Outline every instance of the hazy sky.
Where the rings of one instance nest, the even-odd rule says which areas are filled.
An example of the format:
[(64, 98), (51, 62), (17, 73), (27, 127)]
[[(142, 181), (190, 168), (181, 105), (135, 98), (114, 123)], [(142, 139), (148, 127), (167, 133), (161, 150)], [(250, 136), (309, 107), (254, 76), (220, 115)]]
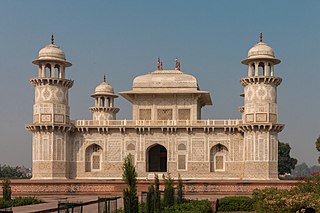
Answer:
[[(214, 107), (205, 107), (202, 119), (218, 119), (241, 118), (237, 108), (243, 105), (243, 99), (238, 95), (244, 91), (238, 80), (247, 74), (247, 67), (240, 63), (247, 55), (247, 51), (259, 40), (259, 32), (263, 32), (265, 42), (273, 48), (277, 57), (283, 62), (275, 67), (275, 75), (284, 79), (278, 90), (279, 121), (287, 126), (279, 135), (279, 139), (290, 144), (292, 148), (292, 156), (310, 165), (316, 164), (318, 156), (314, 143), (320, 132), (320, 52), (320, 0), (300, 1), (286, 0), (251, 1), (173, 0), (99, 1), (59, 0), (49, 1), (1, 0), (0, 5), (0, 138), (0, 164), (31, 166), (31, 133), (24, 129), (24, 125), (32, 121), (32, 109), (34, 98), (34, 89), (29, 83), (29, 79), (37, 75), (37, 67), (30, 62), (37, 57), (39, 50), (50, 42), (50, 35), (54, 32), (56, 44), (65, 51), (67, 58), (73, 65), (67, 72), (67, 77), (76, 81), (69, 94), (71, 113), (71, 119), (91, 119), (91, 113), (87, 110), (94, 102), (90, 95), (106, 73), (109, 82), (117, 92), (131, 89), (134, 76), (154, 71), (156, 67), (156, 57), (161, 56), (165, 69), (173, 69), (176, 55), (180, 58), (182, 71), (195, 75), (202, 90), (210, 91), (214, 103)], [(121, 108), (117, 119), (131, 119), (131, 107), (127, 101), (120, 97), (116, 101), (116, 105)]]

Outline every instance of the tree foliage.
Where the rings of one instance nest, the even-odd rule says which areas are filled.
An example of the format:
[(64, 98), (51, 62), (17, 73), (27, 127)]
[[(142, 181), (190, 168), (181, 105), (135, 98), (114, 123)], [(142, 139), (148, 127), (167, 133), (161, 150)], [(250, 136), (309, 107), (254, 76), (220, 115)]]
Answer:
[(4, 201), (10, 201), (11, 199), (11, 195), (12, 193), (10, 183), (11, 183), (9, 179), (7, 178), (5, 178), (2, 182), (3, 198)]
[(290, 154), (291, 147), (290, 146), (288, 143), (284, 143), (279, 141), (278, 146), (278, 173), (280, 174), (291, 173), (291, 169), (292, 171), (294, 169), (296, 164), (297, 164), (297, 159), (291, 157)]
[(27, 173), (27, 169), (23, 167), (17, 166), (13, 167), (6, 165), (1, 165), (0, 163), (0, 178), (30, 178), (29, 174)]
[(174, 180), (171, 177), (169, 173), (168, 172), (167, 176), (164, 176), (164, 192), (163, 207), (169, 207), (173, 205), (175, 201), (174, 196), (174, 189), (173, 184)]
[(178, 204), (182, 203), (184, 198), (183, 185), (182, 179), (180, 173), (178, 175), (178, 182), (177, 197), (177, 202)]
[(153, 213), (154, 211), (154, 189), (153, 185), (150, 185), (148, 188), (147, 198), (146, 205), (146, 213)]
[(254, 206), (257, 213), (268, 212), (296, 212), (302, 209), (312, 208), (316, 210), (316, 212), (320, 212), (320, 196), (319, 192), (320, 188), (320, 176), (314, 176), (310, 177), (307, 177), (303, 182), (299, 183), (290, 190), (280, 190), (275, 188), (259, 189), (254, 190), (253, 197), (255, 202)]
[[(316, 148), (320, 153), (320, 136), (319, 136), (316, 141), (315, 143), (316, 147)], [(320, 157), (319, 155), (318, 162), (320, 165)]]
[(132, 155), (129, 154), (124, 160), (124, 163), (122, 168), (123, 172), (122, 176), (124, 181), (127, 185), (127, 188), (123, 190), (124, 201), (125, 211), (126, 213), (129, 212), (129, 213), (138, 212), (138, 207), (137, 188), (137, 174), (134, 167), (132, 159)]
[(161, 211), (161, 207), (160, 192), (160, 181), (158, 175), (159, 174), (155, 174), (154, 185), (155, 183), (154, 192), (154, 209), (155, 213), (159, 213)]

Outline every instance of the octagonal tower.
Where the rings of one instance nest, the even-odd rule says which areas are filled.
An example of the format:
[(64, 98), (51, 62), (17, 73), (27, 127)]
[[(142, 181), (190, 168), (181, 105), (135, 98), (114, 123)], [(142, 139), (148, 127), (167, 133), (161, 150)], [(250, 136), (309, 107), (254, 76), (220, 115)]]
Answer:
[(244, 107), (241, 108), (243, 123), (240, 127), (244, 133), (244, 170), (243, 179), (278, 179), (278, 171), (277, 167), (278, 157), (278, 133), (283, 130), (284, 124), (278, 124), (277, 99), (277, 88), (283, 79), (275, 76), (274, 66), (280, 63), (280, 60), (275, 58), (274, 52), (272, 48), (262, 41), (262, 33), (260, 33), (260, 41), (249, 50), (247, 59), (243, 60), (242, 63), (248, 66), (248, 75), (240, 80), (241, 85), (244, 87)]
[(64, 179), (68, 178), (67, 163), (68, 161), (67, 156), (69, 144), (68, 143), (70, 137), (69, 133), (72, 127), (69, 117), (68, 90), (73, 86), (73, 81), (65, 78), (65, 72), (66, 68), (71, 66), (71, 63), (66, 60), (65, 54), (58, 46), (54, 44), (53, 34), (51, 38), (51, 43), (39, 51), (39, 57), (31, 63), (38, 65), (38, 76), (31, 79), (30, 82), (35, 88), (35, 102), (33, 108), (33, 123), (25, 127), (32, 132), (33, 140), (32, 144), (33, 150), (32, 161), (33, 179)]

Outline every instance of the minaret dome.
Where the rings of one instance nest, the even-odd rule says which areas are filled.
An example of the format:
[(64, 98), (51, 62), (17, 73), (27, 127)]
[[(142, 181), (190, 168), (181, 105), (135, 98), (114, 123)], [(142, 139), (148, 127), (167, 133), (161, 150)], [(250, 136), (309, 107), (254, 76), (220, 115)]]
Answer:
[[(247, 58), (242, 61), (241, 63), (247, 65), (248, 65), (248, 75), (249, 77), (254, 76), (274, 76), (274, 65), (278, 65), (281, 61), (275, 57), (274, 51), (270, 46), (263, 42), (262, 37), (262, 33), (260, 33), (260, 38), (259, 42), (254, 45), (248, 52), (248, 54)], [(262, 71), (261, 73), (259, 70), (260, 68)]]

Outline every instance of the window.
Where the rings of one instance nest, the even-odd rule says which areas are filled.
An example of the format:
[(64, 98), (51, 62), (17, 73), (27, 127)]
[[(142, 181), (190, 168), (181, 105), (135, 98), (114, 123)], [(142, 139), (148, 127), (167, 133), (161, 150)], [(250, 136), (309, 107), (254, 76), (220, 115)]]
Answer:
[(190, 120), (190, 109), (178, 109), (178, 120)]
[(172, 109), (158, 109), (157, 112), (157, 119), (160, 120), (172, 120)]
[(186, 168), (186, 156), (184, 155), (178, 155), (178, 170), (185, 170)]
[(151, 120), (151, 109), (140, 109), (139, 112), (139, 120)]

